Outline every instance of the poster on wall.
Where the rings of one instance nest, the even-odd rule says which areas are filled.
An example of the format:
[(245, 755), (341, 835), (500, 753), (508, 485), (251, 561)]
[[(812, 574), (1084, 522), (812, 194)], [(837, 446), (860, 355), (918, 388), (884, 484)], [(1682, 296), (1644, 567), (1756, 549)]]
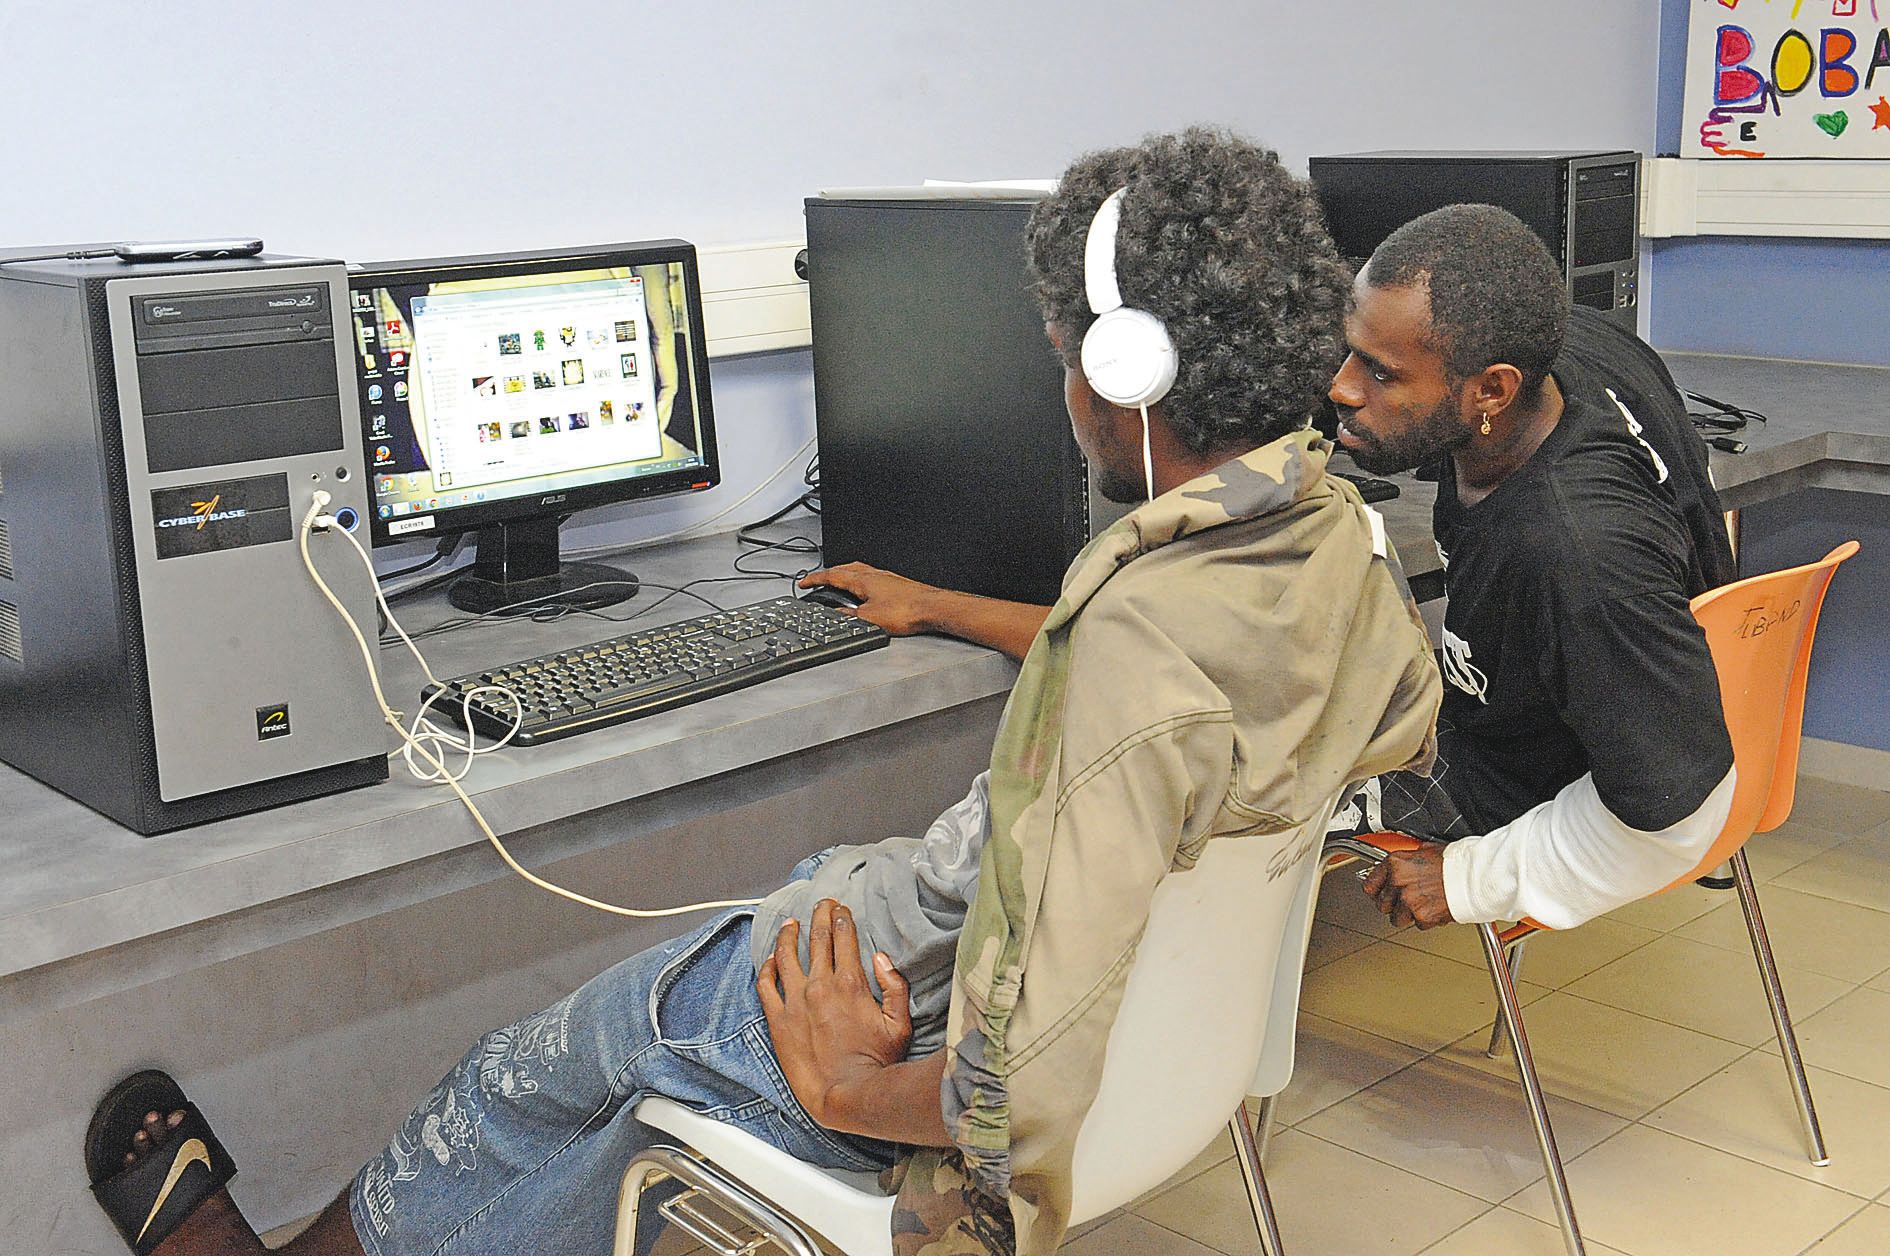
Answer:
[(1689, 23), (1681, 155), (1705, 158), (1890, 158), (1890, 0), (1693, 0)]

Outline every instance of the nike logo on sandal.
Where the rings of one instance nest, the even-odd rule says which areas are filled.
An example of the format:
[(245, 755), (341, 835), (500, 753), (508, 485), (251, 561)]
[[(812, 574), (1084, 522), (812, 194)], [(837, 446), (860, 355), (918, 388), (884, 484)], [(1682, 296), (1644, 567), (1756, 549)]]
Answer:
[(174, 1190), (185, 1170), (193, 1164), (200, 1163), (208, 1170), (212, 1169), (208, 1149), (201, 1139), (192, 1138), (183, 1143), (178, 1149), (171, 1168), (146, 1220), (135, 1241), (140, 1241)]

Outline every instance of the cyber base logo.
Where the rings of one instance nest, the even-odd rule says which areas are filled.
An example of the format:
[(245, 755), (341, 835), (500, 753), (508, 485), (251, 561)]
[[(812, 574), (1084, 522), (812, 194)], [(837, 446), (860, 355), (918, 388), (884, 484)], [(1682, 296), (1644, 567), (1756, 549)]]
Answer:
[(256, 715), (258, 741), (265, 741), (291, 735), (291, 728), (288, 703), (274, 705), (257, 708)]
[(179, 559), (227, 552), (291, 540), (293, 534), (287, 474), (276, 474), (152, 489), (151, 493), (151, 518), (157, 558)]
[(216, 494), (206, 501), (194, 501), (190, 504), (193, 511), (190, 515), (157, 519), (157, 526), (161, 528), (176, 527), (191, 527), (200, 532), (210, 523), (247, 517), (249, 511), (241, 508), (219, 511), (217, 507), (221, 500), (221, 494)]

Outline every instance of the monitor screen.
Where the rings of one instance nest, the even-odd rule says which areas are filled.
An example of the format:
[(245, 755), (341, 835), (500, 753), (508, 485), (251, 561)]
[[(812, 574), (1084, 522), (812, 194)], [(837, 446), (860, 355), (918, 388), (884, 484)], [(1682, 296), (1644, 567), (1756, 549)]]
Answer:
[(379, 544), (533, 517), (561, 517), (576, 509), (646, 495), (707, 489), (719, 480), (693, 248), (679, 241), (558, 253), (378, 264), (355, 271), (350, 280), (375, 543)]

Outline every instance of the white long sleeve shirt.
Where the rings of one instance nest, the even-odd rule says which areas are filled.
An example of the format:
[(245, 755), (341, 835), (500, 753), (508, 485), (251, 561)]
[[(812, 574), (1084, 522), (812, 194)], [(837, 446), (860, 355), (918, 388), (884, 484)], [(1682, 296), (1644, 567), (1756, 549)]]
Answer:
[(1454, 919), (1467, 924), (1528, 918), (1554, 929), (1566, 929), (1662, 889), (1697, 866), (1722, 831), (1731, 808), (1736, 773), (1731, 768), (1694, 813), (1659, 831), (1636, 830), (1619, 820), (1602, 804), (1592, 776), (1586, 774), (1507, 824), (1480, 836), (1464, 838), (1445, 847), (1443, 870), (1447, 902)]

